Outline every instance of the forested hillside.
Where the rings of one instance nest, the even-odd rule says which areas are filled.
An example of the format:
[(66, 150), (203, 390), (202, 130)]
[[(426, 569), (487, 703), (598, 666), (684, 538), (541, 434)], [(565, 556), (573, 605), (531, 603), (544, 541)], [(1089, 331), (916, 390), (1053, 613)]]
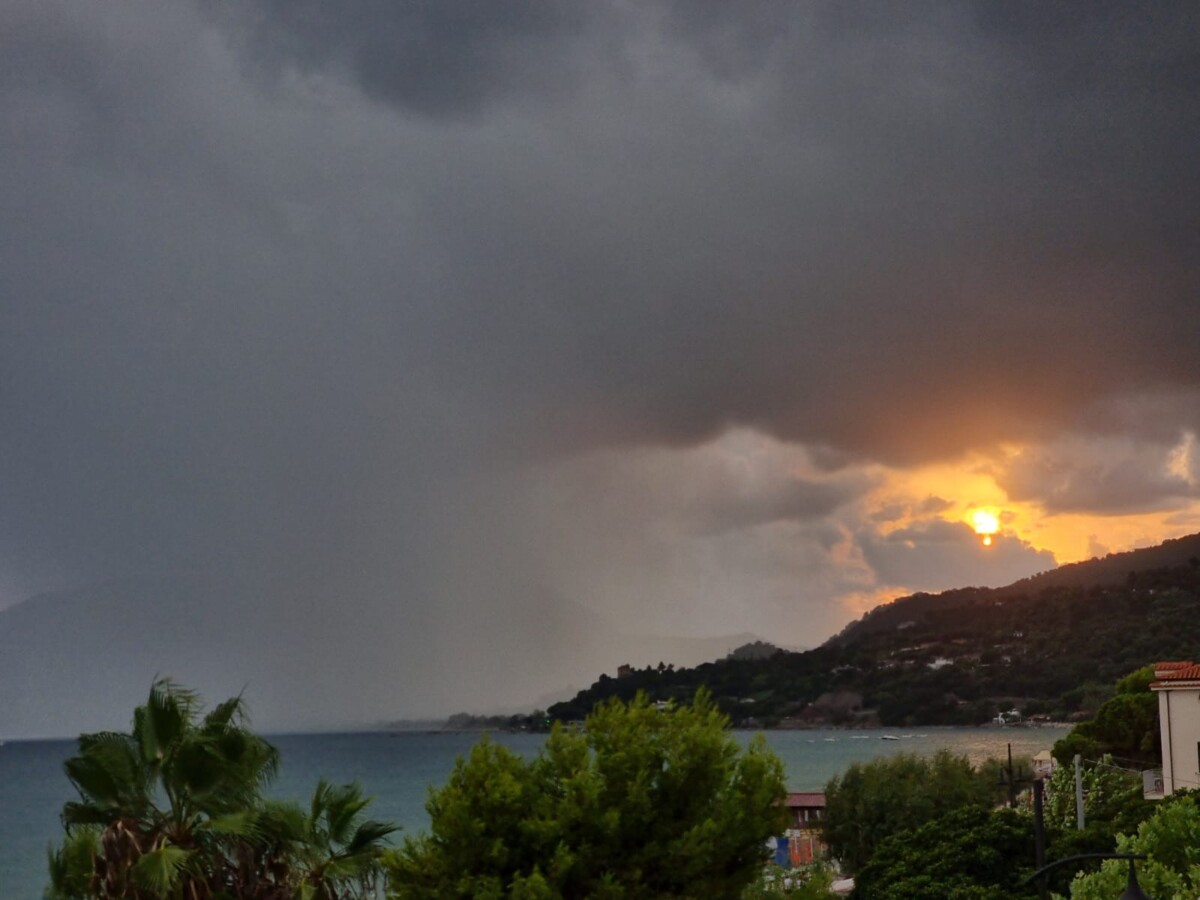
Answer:
[[(804, 652), (782, 652), (760, 659), (729, 658), (689, 669), (645, 667), (618, 679), (604, 675), (588, 689), (548, 710), (552, 717), (565, 720), (581, 719), (597, 701), (612, 696), (631, 697), (640, 690), (660, 700), (690, 698), (699, 686), (707, 686), (736, 724), (750, 726), (980, 724), (1009, 709), (1060, 720), (1093, 712), (1111, 693), (1111, 686), (1120, 676), (1157, 659), (1200, 657), (1200, 535), (1153, 548), (1069, 567), (1000, 589), (965, 588), (935, 595), (917, 594), (877, 608), (820, 647)], [(1117, 580), (1114, 565), (1175, 562), (1165, 567), (1130, 568)]]

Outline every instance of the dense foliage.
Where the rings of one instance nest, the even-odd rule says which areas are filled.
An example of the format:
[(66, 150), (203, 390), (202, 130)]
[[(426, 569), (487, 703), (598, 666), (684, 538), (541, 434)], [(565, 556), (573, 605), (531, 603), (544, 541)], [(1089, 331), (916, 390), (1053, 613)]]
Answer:
[(1108, 754), (1131, 766), (1155, 767), (1161, 760), (1161, 734), (1158, 713), (1158, 698), (1148, 687), (1155, 678), (1153, 665), (1146, 665), (1117, 681), (1114, 695), (1100, 706), (1093, 718), (1076, 725), (1068, 735), (1055, 744), (1053, 753), (1060, 765), (1069, 765), (1076, 754), (1090, 760)]
[(950, 900), (1001, 900), (1037, 896), (1036, 890), (1021, 883), (1033, 871), (1034, 839), (1030, 818), (1008, 809), (993, 810), (968, 804), (911, 830), (900, 829), (881, 842), (856, 877), (855, 900), (928, 900), (935, 897)]
[(790, 869), (784, 869), (769, 863), (762, 877), (751, 884), (741, 894), (739, 900), (778, 900), (782, 896), (794, 900), (837, 900), (838, 896), (832, 889), (835, 878), (835, 869), (826, 862), (814, 862)]
[(465, 759), (460, 759), (446, 785), (431, 792), (427, 806), (431, 819), (430, 833), (409, 839), (390, 856), (391, 894), (394, 898), (734, 897), (762, 873), (767, 838), (783, 830), (783, 766), (759, 738), (743, 751), (727, 730), (728, 721), (702, 692), (692, 704), (661, 710), (643, 696), (601, 705), (588, 717), (584, 731), (555, 726), (538, 756), (527, 760), (484, 738)]
[[(1192, 900), (1200, 894), (1200, 809), (1194, 791), (1173, 795), (1161, 803), (1153, 815), (1140, 824), (1135, 834), (1121, 835), (1117, 841), (1117, 852), (1144, 854), (1149, 858), (1137, 863), (1137, 878), (1144, 892), (1157, 900)], [(1128, 865), (1125, 861), (1110, 860), (1103, 863), (1099, 871), (1077, 877), (1070, 885), (1070, 897), (1074, 900), (1104, 900), (1119, 896), (1126, 884)]]
[[(972, 788), (965, 760), (948, 758), (939, 766), (936, 761), (882, 760), (858, 768), (852, 781), (855, 805), (831, 796), (826, 837), (839, 849), (849, 841), (853, 849), (839, 851), (855, 861), (857, 900), (913, 900), (930, 897), (988, 900), (1037, 896), (1036, 889), (1023, 883), (1035, 868), (1035, 824), (1028, 791), (1019, 797), (1016, 809), (996, 809), (987, 797), (995, 785), (995, 763), (975, 769), (976, 786)], [(1054, 860), (1085, 853), (1114, 853), (1120, 830), (1135, 830), (1157, 807), (1142, 799), (1139, 776), (1116, 768), (1106, 759), (1083, 768), (1087, 828), (1077, 830), (1073, 769), (1060, 767), (1045, 784), (1045, 859)], [(1049, 875), (1049, 887), (1065, 893), (1076, 870), (1065, 867)], [(1083, 871), (1096, 870), (1100, 863), (1081, 863)]]
[[(833, 853), (855, 872), (857, 900), (906, 900), (930, 897), (994, 900), (1038, 895), (1024, 880), (1034, 869), (1034, 820), (1026, 792), (1016, 810), (994, 810), (999, 765), (993, 760), (974, 770), (963, 760), (944, 753), (932, 760), (898, 756), (852, 767), (828, 785), (826, 838)], [(1102, 751), (1111, 748), (1145, 755), (1157, 727), (1153, 694), (1147, 689), (1154, 671), (1145, 666), (1118, 680), (1112, 699), (1101, 706), (1095, 719), (1082, 724), (1055, 749), (1062, 764), (1044, 784), (1045, 859), (1054, 860), (1087, 853), (1144, 852), (1156, 860), (1149, 877), (1165, 896), (1194, 897), (1200, 882), (1200, 857), (1184, 848), (1200, 843), (1200, 823), (1194, 808), (1170, 813), (1143, 798), (1140, 773), (1127, 765), (1139, 759), (1118, 761)], [(1084, 898), (1116, 897), (1123, 887), (1127, 869), (1092, 861), (1066, 868), (1049, 873), (1047, 886), (1063, 894), (1071, 889)], [(1098, 756), (1085, 760), (1081, 772), (1086, 828), (1077, 828), (1075, 778), (1070, 756), (1084, 746)], [(1120, 837), (1137, 831), (1137, 838)]]
[(162, 679), (152, 686), (147, 703), (134, 711), (132, 731), (80, 735), (77, 755), (65, 761), (66, 773), (81, 798), (63, 806), (64, 843), (50, 852), (48, 900), (161, 900), (235, 897), (247, 900), (330, 900), (363, 896), (380, 870), (381, 841), (396, 828), (361, 818), (368, 801), (355, 785), (318, 784), (309, 807), (264, 799), (261, 792), (279, 765), (276, 748), (244, 727), (242, 698), (229, 699), (202, 716), (197, 696)]
[[(1120, 584), (1088, 585), (1089, 565), (1110, 576), (1114, 557), (1056, 571), (1004, 589), (965, 588), (936, 595), (920, 594), (877, 608), (823, 646), (805, 652), (779, 652), (760, 659), (726, 659), (692, 668), (644, 667), (617, 679), (604, 675), (586, 691), (547, 710), (552, 719), (581, 720), (595, 704), (612, 697), (628, 699), (643, 691), (655, 699), (687, 700), (701, 685), (708, 688), (735, 724), (772, 727), (811, 724), (981, 724), (1008, 708), (1061, 720), (1080, 713), (1095, 713), (1112, 694), (1111, 684), (1122, 675), (1157, 659), (1191, 658), (1200, 642), (1200, 563), (1194, 559), (1172, 568), (1127, 572)], [(1177, 553), (1195, 553), (1192, 543), (1179, 542)], [(1148, 550), (1126, 555), (1131, 566)], [(1138, 700), (1131, 711), (1141, 716), (1145, 700)], [(1050, 578), (1065, 570), (1071, 577)]]
[(987, 809), (993, 804), (994, 784), (975, 770), (965, 758), (943, 750), (930, 759), (906, 754), (851, 765), (843, 774), (831, 780), (826, 787), (825, 839), (832, 855), (850, 872), (857, 872), (870, 860), (880, 844), (894, 835), (911, 831), (948, 813), (965, 808)]
[(1111, 757), (1105, 756), (1081, 766), (1081, 783), (1084, 799), (1085, 829), (1078, 830), (1074, 770), (1073, 766), (1060, 766), (1046, 782), (1044, 817), (1052, 846), (1047, 858), (1061, 858), (1084, 853), (1113, 852), (1118, 834), (1135, 831), (1139, 824), (1155, 811), (1156, 803), (1144, 799), (1141, 774), (1123, 769), (1114, 764)]

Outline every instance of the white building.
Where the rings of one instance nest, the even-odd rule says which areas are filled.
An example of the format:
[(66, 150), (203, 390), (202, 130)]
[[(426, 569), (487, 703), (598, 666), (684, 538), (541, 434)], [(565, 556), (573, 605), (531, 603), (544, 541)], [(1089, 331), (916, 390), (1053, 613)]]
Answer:
[(1163, 765), (1162, 770), (1162, 796), (1168, 795), (1177, 789), (1192, 789), (1200, 787), (1200, 666), (1190, 661), (1155, 663), (1155, 681), (1149, 687), (1158, 694)]

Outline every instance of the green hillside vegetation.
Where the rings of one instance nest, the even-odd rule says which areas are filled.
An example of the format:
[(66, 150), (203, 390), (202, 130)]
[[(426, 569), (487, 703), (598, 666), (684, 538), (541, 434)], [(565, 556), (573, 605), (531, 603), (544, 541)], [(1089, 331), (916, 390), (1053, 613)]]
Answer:
[[(1200, 636), (1200, 535), (1148, 550), (1120, 555), (1121, 563), (1164, 559), (1164, 547), (1170, 547), (1179, 565), (1126, 572), (1120, 584), (1112, 584), (1114, 557), (1068, 567), (1001, 589), (964, 588), (937, 594), (917, 594), (877, 608), (816, 649), (800, 652), (781, 651), (762, 658), (728, 658), (693, 668), (645, 667), (618, 679), (605, 675), (572, 699), (552, 706), (547, 713), (556, 720), (582, 720), (597, 702), (614, 697), (629, 700), (641, 690), (655, 700), (687, 701), (699, 687), (707, 687), (737, 727), (796, 727), (824, 725), (974, 725), (988, 722), (1000, 712), (1015, 708), (1025, 715), (1072, 721), (1095, 713), (1113, 694), (1113, 681), (1155, 660), (1194, 657)], [(1090, 571), (1099, 583), (1085, 584)]]

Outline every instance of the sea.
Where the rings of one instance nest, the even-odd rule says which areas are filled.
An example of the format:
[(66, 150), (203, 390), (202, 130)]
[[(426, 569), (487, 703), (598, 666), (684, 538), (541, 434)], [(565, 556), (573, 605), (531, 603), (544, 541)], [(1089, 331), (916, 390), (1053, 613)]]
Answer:
[[(268, 792), (277, 797), (307, 801), (320, 776), (339, 783), (357, 781), (374, 800), (367, 814), (402, 826), (398, 838), (426, 830), (429, 821), (424, 805), (430, 787), (444, 783), (458, 757), (467, 753), (480, 735), (461, 732), (362, 732), (269, 736), (281, 752), (281, 771)], [(790, 791), (816, 791), (853, 763), (904, 752), (930, 756), (943, 747), (978, 764), (990, 757), (1004, 758), (1010, 745), (1014, 756), (1030, 756), (1050, 747), (1070, 729), (1064, 726), (919, 729), (910, 730), (807, 730), (766, 732), (766, 740), (785, 764)], [(38, 900), (46, 882), (46, 850), (62, 836), (58, 815), (63, 803), (76, 797), (63, 771), (63, 762), (75, 751), (75, 741), (8, 741), (0, 746), (0, 896), (6, 900)], [(491, 739), (523, 755), (535, 755), (545, 739), (541, 734), (495, 733)], [(754, 734), (750, 732), (733, 732), (744, 745)]]

